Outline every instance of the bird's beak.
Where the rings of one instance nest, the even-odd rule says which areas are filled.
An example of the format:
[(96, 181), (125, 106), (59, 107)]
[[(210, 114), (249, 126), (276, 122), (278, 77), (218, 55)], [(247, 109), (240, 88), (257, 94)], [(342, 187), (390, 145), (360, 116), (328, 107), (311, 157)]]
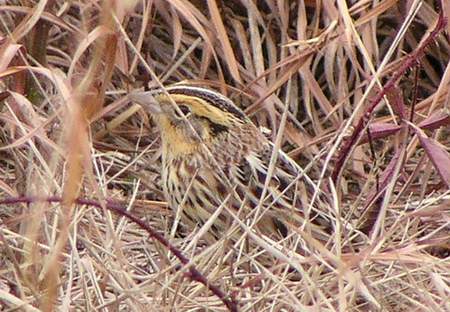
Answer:
[(162, 113), (162, 110), (160, 105), (154, 97), (154, 92), (150, 91), (145, 92), (141, 91), (132, 91), (129, 95), (129, 99), (132, 101), (137, 103), (143, 106), (143, 108), (149, 111), (154, 114), (158, 114)]

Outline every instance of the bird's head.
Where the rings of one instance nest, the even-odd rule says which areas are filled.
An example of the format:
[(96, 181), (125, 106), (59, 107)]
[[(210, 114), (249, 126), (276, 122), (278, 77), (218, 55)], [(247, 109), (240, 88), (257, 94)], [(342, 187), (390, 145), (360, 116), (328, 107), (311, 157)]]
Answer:
[(216, 92), (203, 88), (187, 86), (173, 86), (162, 90), (143, 92), (134, 92), (130, 94), (131, 100), (140, 104), (153, 115), (156, 122), (161, 132), (163, 143), (173, 153), (191, 153), (201, 145), (199, 144), (204, 144), (208, 147), (225, 139), (231, 132), (236, 131), (247, 124), (253, 125), (246, 115), (228, 98)]

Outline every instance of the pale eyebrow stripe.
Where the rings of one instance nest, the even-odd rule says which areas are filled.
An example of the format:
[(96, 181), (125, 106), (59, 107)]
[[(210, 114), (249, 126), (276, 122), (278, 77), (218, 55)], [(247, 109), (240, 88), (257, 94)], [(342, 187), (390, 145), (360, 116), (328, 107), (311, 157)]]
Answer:
[(242, 120), (246, 120), (246, 117), (242, 110), (239, 109), (232, 101), (217, 93), (213, 91), (199, 88), (191, 87), (172, 87), (167, 89), (169, 94), (177, 94), (189, 96), (197, 97), (203, 100), (211, 105), (216, 107), (229, 113)]

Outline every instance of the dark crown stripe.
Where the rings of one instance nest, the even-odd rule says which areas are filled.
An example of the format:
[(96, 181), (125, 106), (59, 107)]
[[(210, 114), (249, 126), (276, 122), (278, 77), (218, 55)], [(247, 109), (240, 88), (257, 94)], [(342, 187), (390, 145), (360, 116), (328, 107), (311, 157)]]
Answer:
[(208, 89), (198, 88), (196, 87), (178, 86), (166, 88), (169, 94), (177, 94), (189, 96), (197, 97), (220, 109), (229, 113), (241, 120), (245, 120), (246, 117), (242, 110), (237, 107), (232, 101), (222, 95)]

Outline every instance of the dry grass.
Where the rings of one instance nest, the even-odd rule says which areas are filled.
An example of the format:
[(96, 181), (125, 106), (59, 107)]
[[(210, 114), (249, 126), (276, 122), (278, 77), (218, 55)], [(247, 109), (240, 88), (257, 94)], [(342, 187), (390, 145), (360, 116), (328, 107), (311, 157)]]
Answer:
[[(229, 311), (450, 311), (450, 149), (448, 108), (450, 71), (449, 25), (439, 24), (439, 9), (445, 18), (450, 16), (450, 6), (446, 0), (440, 10), (434, 1), (238, 1), (215, 1), (0, 1), (0, 92), (1, 99), (0, 198), (7, 199), (0, 207), (0, 311)], [(213, 244), (202, 241), (199, 230), (184, 237), (170, 235), (172, 214), (165, 204), (159, 185), (159, 138), (150, 117), (126, 99), (127, 92), (146, 85), (159, 86), (181, 81), (220, 90), (236, 101), (258, 125), (272, 129), (273, 140), (281, 133), (283, 150), (304, 167), (310, 166), (309, 174), (327, 190), (332, 205), (327, 213), (334, 222), (334, 231), (322, 242), (300, 229), (284, 242), (273, 242), (250, 231), (234, 245), (226, 237)], [(114, 213), (107, 209), (119, 205), (166, 237), (193, 265), (181, 265), (179, 257), (123, 213)], [(97, 205), (85, 205), (76, 198), (89, 198)], [(303, 244), (301, 254), (293, 252), (297, 243)]]

